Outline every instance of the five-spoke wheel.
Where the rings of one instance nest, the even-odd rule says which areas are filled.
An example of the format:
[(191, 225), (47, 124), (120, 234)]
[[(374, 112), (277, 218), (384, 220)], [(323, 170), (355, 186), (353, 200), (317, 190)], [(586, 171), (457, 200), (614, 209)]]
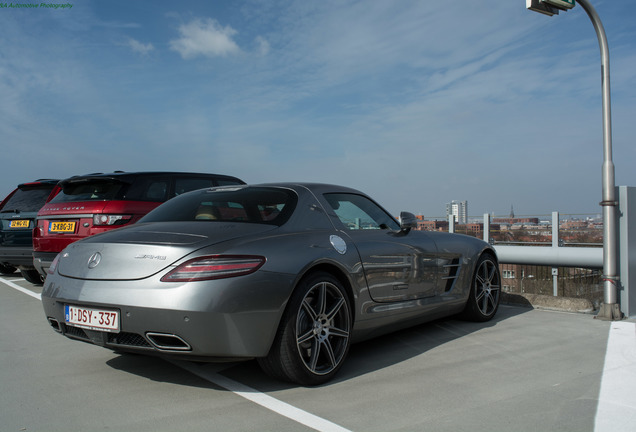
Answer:
[(258, 361), (267, 373), (276, 377), (304, 385), (317, 385), (329, 381), (342, 365), (349, 349), (352, 323), (351, 308), (349, 298), (342, 284), (329, 273), (317, 272), (302, 281), (293, 294), (273, 346), (268, 356)]
[(349, 310), (345, 295), (340, 287), (331, 282), (321, 281), (311, 287), (302, 300), (300, 309), (296, 316), (296, 342), (299, 355), (307, 370), (316, 375), (324, 375), (331, 372), (340, 365), (349, 345), (350, 328), (351, 322)]
[(491, 319), (495, 314), (499, 305), (501, 289), (501, 281), (498, 264), (496, 260), (488, 254), (484, 254), (480, 258), (476, 266), (469, 296), (464, 313), (467, 318), (478, 321), (486, 321)]

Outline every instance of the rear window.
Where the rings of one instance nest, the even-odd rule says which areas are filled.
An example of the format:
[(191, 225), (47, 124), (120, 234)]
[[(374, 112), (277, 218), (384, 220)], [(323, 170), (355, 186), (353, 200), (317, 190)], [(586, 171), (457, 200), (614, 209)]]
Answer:
[(296, 194), (289, 190), (269, 188), (246, 188), (237, 189), (221, 188), (192, 192), (176, 197), (160, 206), (141, 219), (140, 222), (190, 221), (209, 222), (219, 221), (226, 222), (239, 222), (278, 225), (279, 226), (287, 221), (295, 208), (297, 201)]
[(45, 204), (46, 200), (53, 189), (56, 185), (39, 185), (37, 186), (29, 186), (18, 188), (14, 194), (7, 201), (0, 211), (5, 212), (13, 212), (17, 211), (22, 212), (36, 212)]
[(109, 180), (94, 180), (86, 182), (70, 183), (63, 186), (63, 188), (50, 203), (60, 203), (84, 201), (99, 201), (123, 199), (125, 193), (129, 186), (129, 184), (117, 181)]

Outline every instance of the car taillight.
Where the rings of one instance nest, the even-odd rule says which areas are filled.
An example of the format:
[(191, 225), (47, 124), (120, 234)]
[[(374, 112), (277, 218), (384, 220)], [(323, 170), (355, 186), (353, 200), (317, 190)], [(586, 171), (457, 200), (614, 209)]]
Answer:
[(118, 215), (98, 214), (94, 214), (93, 217), (93, 225), (96, 226), (122, 225), (127, 223), (131, 220), (132, 216), (130, 215)]
[(227, 278), (245, 275), (252, 273), (259, 269), (266, 261), (264, 257), (258, 256), (249, 256), (219, 255), (217, 256), (206, 256), (193, 259), (186, 262), (180, 265), (160, 279), (164, 282), (179, 282), (209, 280)]
[(47, 270), (47, 273), (50, 274), (54, 274), (57, 266), (60, 259), (61, 253), (58, 253), (52, 262), (50, 266)]

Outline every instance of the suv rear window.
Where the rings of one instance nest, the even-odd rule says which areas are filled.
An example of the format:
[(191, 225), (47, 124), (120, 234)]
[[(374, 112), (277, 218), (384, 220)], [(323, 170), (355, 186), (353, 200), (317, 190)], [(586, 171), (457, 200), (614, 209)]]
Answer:
[(84, 201), (93, 201), (116, 200), (122, 199), (130, 184), (112, 180), (94, 180), (88, 182), (72, 183), (64, 185), (62, 191), (49, 202), (54, 203), (60, 203)]
[(48, 185), (28, 186), (19, 187), (15, 192), (6, 202), (0, 211), (5, 212), (13, 212), (17, 211), (22, 212), (37, 212), (45, 203), (49, 195), (55, 186), (56, 185)]
[(154, 173), (149, 175), (145, 174), (128, 174), (117, 177), (104, 177), (78, 178), (65, 180), (61, 183), (63, 190), (50, 203), (61, 203), (87, 201), (109, 201), (118, 200), (133, 201), (164, 202), (173, 197), (193, 190), (213, 187), (228, 184), (243, 184), (239, 179), (211, 176), (191, 175), (179, 173), (175, 174), (163, 173)]

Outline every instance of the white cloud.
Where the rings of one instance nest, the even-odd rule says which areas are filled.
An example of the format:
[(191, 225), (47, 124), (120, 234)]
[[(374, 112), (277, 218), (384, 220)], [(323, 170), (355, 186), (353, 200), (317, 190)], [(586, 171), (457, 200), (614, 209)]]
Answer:
[(261, 36), (257, 36), (255, 39), (255, 43), (257, 47), (257, 50), (260, 55), (264, 56), (268, 54), (270, 50), (270, 45), (268, 41)]
[(180, 54), (185, 59), (190, 59), (199, 56), (209, 57), (224, 56), (240, 52), (240, 49), (232, 38), (238, 32), (229, 26), (222, 27), (216, 20), (208, 18), (206, 19), (196, 19), (179, 27), (180, 38), (170, 41), (170, 48)]
[(134, 39), (130, 38), (129, 38), (127, 42), (127, 44), (133, 51), (142, 55), (148, 55), (149, 52), (154, 50), (154, 46), (150, 43), (146, 44), (144, 44)]

